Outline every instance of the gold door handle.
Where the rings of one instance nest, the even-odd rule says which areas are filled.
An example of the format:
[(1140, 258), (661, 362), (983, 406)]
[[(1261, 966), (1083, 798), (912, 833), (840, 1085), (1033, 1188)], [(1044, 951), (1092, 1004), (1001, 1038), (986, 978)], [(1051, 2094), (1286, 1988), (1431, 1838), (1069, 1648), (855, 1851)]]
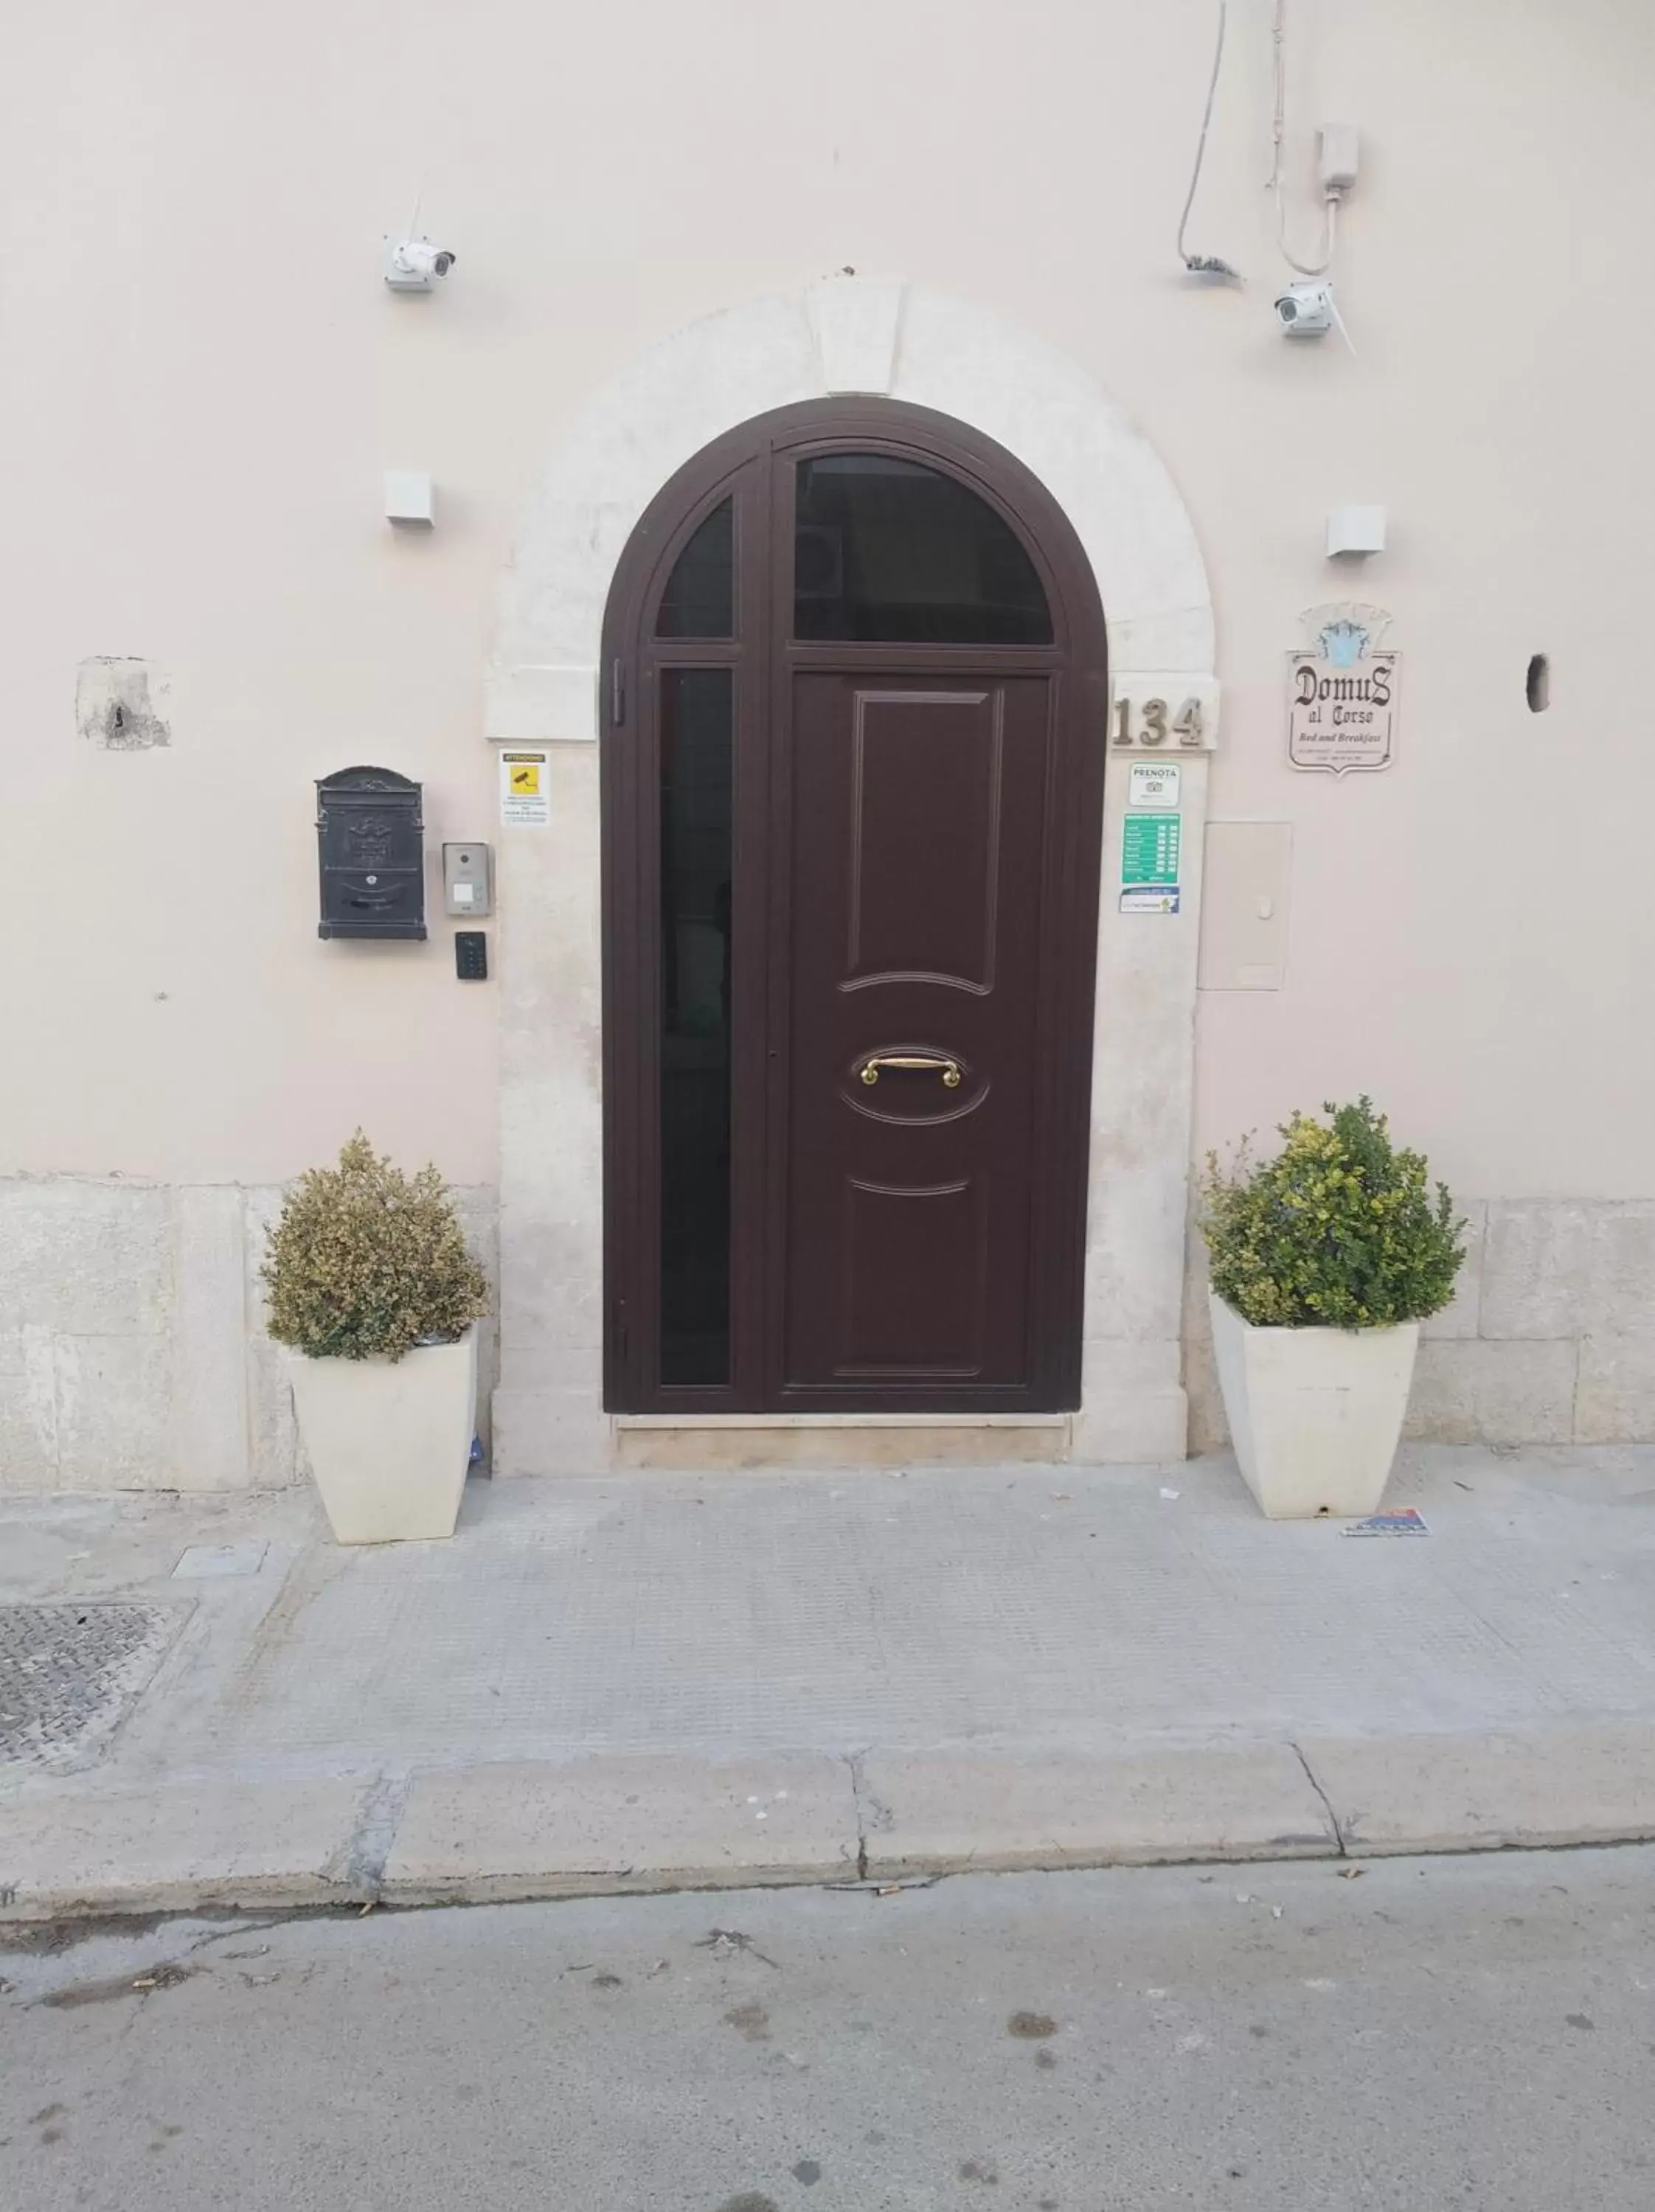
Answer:
[(928, 1054), (885, 1054), (869, 1056), (861, 1069), (861, 1080), (867, 1085), (877, 1084), (881, 1069), (939, 1073), (945, 1086), (952, 1089), (959, 1086), (963, 1078), (958, 1063), (952, 1059)]

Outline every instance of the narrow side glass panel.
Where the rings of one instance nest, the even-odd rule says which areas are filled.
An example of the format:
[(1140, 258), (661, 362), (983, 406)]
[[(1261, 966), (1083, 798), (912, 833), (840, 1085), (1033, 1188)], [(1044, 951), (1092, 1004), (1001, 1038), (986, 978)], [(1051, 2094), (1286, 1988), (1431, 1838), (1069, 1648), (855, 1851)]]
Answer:
[(733, 635), (733, 534), (732, 500), (727, 499), (709, 514), (682, 550), (669, 578), (660, 605), (655, 633), (659, 638), (730, 639)]
[(1003, 518), (970, 488), (938, 470), (888, 454), (844, 452), (801, 461), (796, 477), (794, 637), (802, 641), (849, 641), (975, 645), (1043, 645), (1053, 641), (1052, 619), (1040, 579), (1020, 539)]
[(663, 670), (660, 680), (661, 994), (660, 1080), (660, 1380), (663, 1384), (727, 1384), (730, 1380), (731, 958), (733, 672), (727, 668)]

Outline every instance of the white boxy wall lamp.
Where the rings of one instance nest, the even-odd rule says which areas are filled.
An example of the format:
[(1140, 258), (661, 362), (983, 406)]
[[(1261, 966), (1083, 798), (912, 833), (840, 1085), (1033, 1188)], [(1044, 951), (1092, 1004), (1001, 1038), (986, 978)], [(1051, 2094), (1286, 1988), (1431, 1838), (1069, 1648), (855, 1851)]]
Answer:
[(385, 510), (387, 520), (395, 524), (433, 526), (435, 520), (433, 478), (428, 471), (394, 470), (385, 472)]
[(1386, 537), (1386, 509), (1381, 505), (1348, 505), (1333, 509), (1327, 517), (1326, 552), (1329, 557), (1345, 556), (1364, 556), (1384, 551)]

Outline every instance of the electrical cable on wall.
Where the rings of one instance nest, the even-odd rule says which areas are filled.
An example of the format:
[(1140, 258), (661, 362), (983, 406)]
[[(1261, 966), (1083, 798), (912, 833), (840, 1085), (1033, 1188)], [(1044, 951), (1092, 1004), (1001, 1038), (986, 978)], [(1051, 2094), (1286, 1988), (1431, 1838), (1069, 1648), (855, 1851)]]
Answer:
[(1336, 246), (1336, 210), (1341, 195), (1336, 191), (1325, 191), (1323, 246), (1320, 258), (1310, 263), (1296, 257), (1287, 245), (1282, 173), (1287, 105), (1287, 0), (1275, 0), (1274, 40), (1275, 100), (1273, 129), (1273, 161), (1269, 187), (1275, 200), (1277, 240), (1281, 254), (1293, 270), (1304, 276), (1317, 277), (1324, 275), (1331, 265)]
[(1224, 52), (1227, 21), (1228, 0), (1220, 0), (1217, 38), (1206, 102), (1193, 171), (1177, 232), (1177, 248), (1187, 270), (1193, 274), (1213, 275), (1240, 283), (1240, 274), (1230, 263), (1218, 257), (1190, 254), (1185, 245), (1186, 230), (1202, 173)]

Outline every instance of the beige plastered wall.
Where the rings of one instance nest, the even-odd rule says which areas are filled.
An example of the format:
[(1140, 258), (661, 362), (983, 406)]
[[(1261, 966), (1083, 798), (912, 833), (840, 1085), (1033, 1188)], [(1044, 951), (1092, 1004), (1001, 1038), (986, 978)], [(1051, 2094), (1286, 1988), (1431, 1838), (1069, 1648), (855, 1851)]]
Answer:
[[(1623, 0), (1405, 0), (1293, 8), (1289, 216), (1305, 244), (1313, 124), (1353, 115), (1365, 153), (1335, 272), (1354, 347), (1285, 343), (1269, 311), (1280, 277), (1269, 201), (1269, 7), (1238, 0), (1190, 242), (1243, 268), (1243, 289), (1190, 282), (1171, 252), (1211, 53), (1206, 0), (1068, 0), (1032, 9), (845, 0), (824, 42), (809, 19), (744, 0), (572, 15), (521, 4), (293, 6), (264, 17), (187, 0), (69, 0), (0, 25), (6, 491), (0, 841), (15, 927), (0, 988), (0, 1482), (277, 1480), (295, 1465), (258, 1325), (257, 1245), (275, 1188), (361, 1124), (399, 1157), (437, 1158), (490, 1240), (499, 1162), (502, 911), (495, 981), (458, 984), (446, 924), (423, 947), (325, 945), (315, 938), (313, 778), (368, 760), (423, 781), (427, 841), (497, 836), (484, 683), (536, 472), (586, 406), (675, 329), (846, 269), (971, 303), (1071, 361), (1147, 438), (1192, 518), (1214, 600), (1225, 711), (1208, 818), (1292, 823), (1291, 926), (1281, 990), (1201, 993), (1194, 1018), (1192, 1155), (1318, 1099), (1369, 1089), (1469, 1202), (1476, 1233), (1465, 1297), (1427, 1348), (1415, 1419), (1425, 1433), (1526, 1438), (1655, 1434), (1654, 1049), (1642, 1010), (1654, 948), (1645, 846), (1655, 778), (1642, 721), (1655, 449), (1643, 432), (1655, 322), (1641, 288), (1655, 17)], [(1282, 665), (1305, 606), (1354, 596), (1390, 608), (1406, 688), (1397, 764), (1370, 779), (1297, 776), (1285, 762)], [(100, 655), (145, 662), (170, 742), (112, 751), (76, 731), (77, 670)], [(420, 193), (420, 225), (460, 257), (439, 296), (391, 297), (378, 258)], [(1390, 546), (1353, 575), (1322, 556), (1329, 507), (1383, 501)], [(393, 532), (380, 511), (385, 470), (429, 468), (439, 486), (435, 531)], [(1198, 1324), (1187, 1354), (1197, 1440), (1216, 1433)], [(1550, 656), (1553, 706), (1530, 715), (1523, 677), (1531, 653)]]

